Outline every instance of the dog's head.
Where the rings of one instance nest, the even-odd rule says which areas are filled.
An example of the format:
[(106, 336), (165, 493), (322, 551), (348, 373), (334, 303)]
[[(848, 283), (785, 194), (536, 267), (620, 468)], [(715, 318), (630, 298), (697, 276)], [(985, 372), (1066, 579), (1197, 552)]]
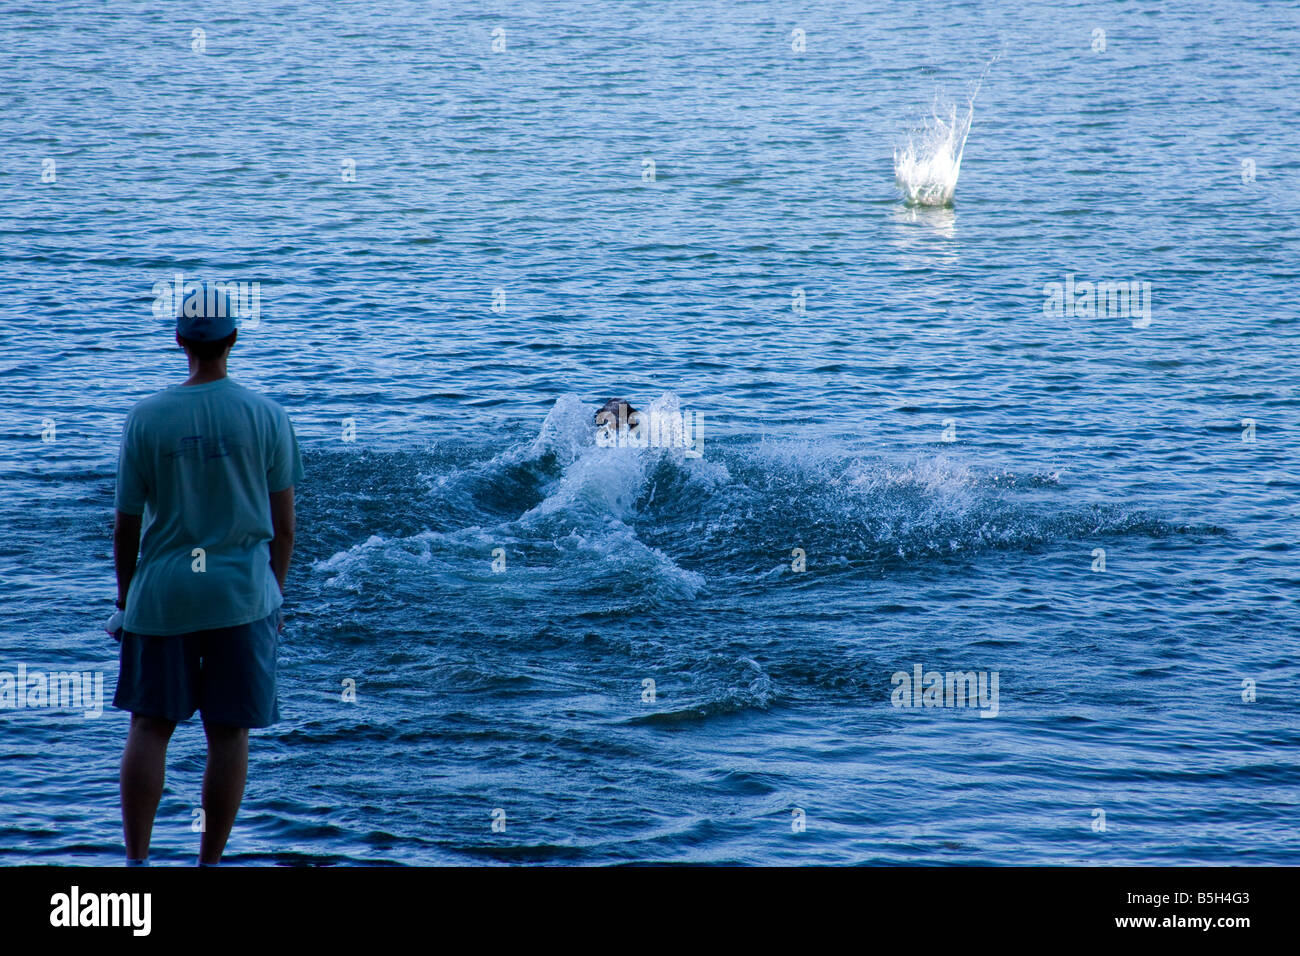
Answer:
[(639, 425), (640, 413), (623, 399), (611, 398), (595, 413), (595, 424), (599, 427), (607, 427), (612, 430), (617, 431), (625, 423), (630, 430)]

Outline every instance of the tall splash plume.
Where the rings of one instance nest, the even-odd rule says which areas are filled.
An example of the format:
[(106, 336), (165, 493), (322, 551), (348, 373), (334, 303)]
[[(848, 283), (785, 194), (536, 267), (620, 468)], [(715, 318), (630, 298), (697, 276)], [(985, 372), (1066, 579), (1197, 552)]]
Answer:
[(931, 115), (925, 118), (921, 127), (909, 134), (907, 144), (894, 150), (894, 166), (896, 182), (908, 205), (931, 206), (951, 206), (959, 175), (965, 145), (972, 124), (974, 102), (984, 79), (993, 65), (1000, 57), (1000, 52), (986, 66), (969, 97), (965, 116), (959, 116), (956, 105), (949, 105), (946, 118), (942, 115), (938, 99), (932, 107)]
[(958, 179), (965, 144), (973, 118), (973, 96), (964, 117), (959, 117), (955, 105), (951, 106), (947, 119), (940, 115), (937, 101), (930, 116), (925, 119), (922, 128), (911, 133), (905, 146), (894, 149), (894, 165), (896, 182), (909, 205), (946, 206), (951, 204)]

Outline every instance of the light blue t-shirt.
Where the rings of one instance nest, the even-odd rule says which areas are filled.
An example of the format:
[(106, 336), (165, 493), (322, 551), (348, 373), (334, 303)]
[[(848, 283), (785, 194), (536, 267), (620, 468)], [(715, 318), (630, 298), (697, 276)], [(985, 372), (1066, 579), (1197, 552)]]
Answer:
[(281, 406), (227, 378), (192, 386), (176, 385), (139, 402), (126, 418), (119, 458), (115, 507), (126, 514), (143, 514), (140, 558), (127, 595), (124, 629), (138, 634), (167, 635), (234, 626), (263, 619), (283, 603), (270, 565), (269, 541), (273, 538), (269, 494), (299, 483), (303, 473), (297, 442), (290, 420)]

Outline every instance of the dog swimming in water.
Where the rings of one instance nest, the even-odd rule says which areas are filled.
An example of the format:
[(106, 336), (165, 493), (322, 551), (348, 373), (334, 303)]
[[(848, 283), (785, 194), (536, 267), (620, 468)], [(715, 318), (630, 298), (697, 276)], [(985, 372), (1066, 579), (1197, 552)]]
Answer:
[(610, 398), (595, 414), (595, 423), (601, 434), (607, 437), (624, 431), (635, 433), (640, 424), (640, 413), (625, 400), (618, 398)]
[(648, 412), (640, 412), (624, 399), (611, 398), (595, 412), (596, 445), (600, 447), (661, 448), (680, 448), (688, 459), (702, 457), (702, 424), (700, 416), (696, 412), (672, 410), (666, 413), (656, 405)]

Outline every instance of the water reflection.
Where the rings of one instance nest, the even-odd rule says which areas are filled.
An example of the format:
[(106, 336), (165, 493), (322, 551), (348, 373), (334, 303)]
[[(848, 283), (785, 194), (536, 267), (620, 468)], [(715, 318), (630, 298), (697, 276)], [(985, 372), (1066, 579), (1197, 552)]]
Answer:
[(890, 243), (900, 256), (900, 264), (909, 268), (930, 268), (956, 265), (959, 258), (960, 247), (953, 240), (957, 239), (956, 214), (952, 207), (930, 207), (897, 205), (891, 209), (894, 227), (886, 230)]
[(911, 226), (919, 225), (946, 239), (953, 239), (956, 235), (956, 211), (950, 206), (904, 206), (893, 206), (894, 217), (897, 222)]

